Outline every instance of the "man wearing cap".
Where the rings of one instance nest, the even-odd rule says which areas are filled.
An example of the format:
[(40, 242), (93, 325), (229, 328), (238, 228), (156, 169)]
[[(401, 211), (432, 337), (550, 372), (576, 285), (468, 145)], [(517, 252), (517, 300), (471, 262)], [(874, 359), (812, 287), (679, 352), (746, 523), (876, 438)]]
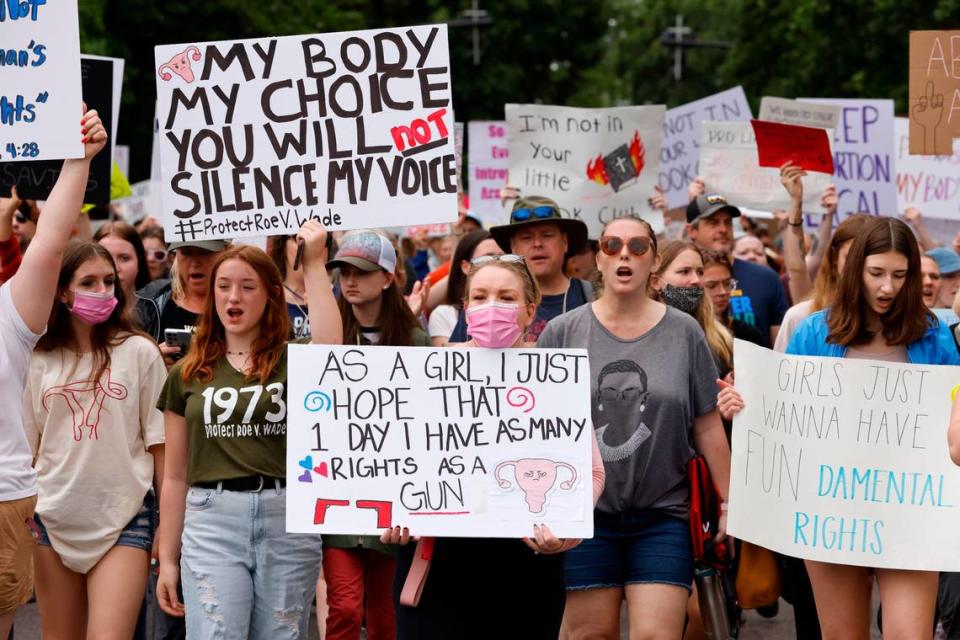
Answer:
[[(587, 226), (581, 221), (562, 217), (557, 203), (549, 198), (537, 196), (528, 196), (517, 200), (514, 204), (509, 224), (491, 228), (490, 232), (494, 239), (505, 252), (523, 256), (528, 267), (537, 280), (543, 295), (535, 320), (528, 330), (526, 339), (535, 341), (549, 320), (593, 300), (594, 294), (592, 285), (587, 281), (568, 278), (563, 270), (567, 257), (578, 254), (587, 243)], [(464, 342), (468, 339), (465, 325), (461, 317), (450, 338), (450, 342)]]
[[(752, 326), (760, 332), (765, 347), (769, 347), (775, 342), (777, 331), (789, 304), (783, 285), (777, 273), (768, 267), (733, 258), (731, 272), (739, 287), (731, 294), (730, 307), (733, 318)], [(692, 199), (687, 208), (686, 232), (689, 239), (702, 248), (725, 252), (732, 255), (733, 241), (733, 218), (742, 215), (738, 208), (728, 203), (724, 197), (718, 194), (701, 194)]]
[(166, 343), (165, 336), (167, 330), (193, 332), (199, 314), (203, 311), (210, 285), (209, 280), (216, 255), (227, 247), (223, 240), (192, 240), (171, 243), (168, 250), (174, 253), (174, 267), (171, 278), (152, 282), (138, 292), (135, 316), (142, 329), (157, 341), (168, 363), (184, 356), (183, 350), (178, 346)]
[(933, 308), (943, 308), (948, 309), (952, 308), (957, 291), (960, 286), (960, 255), (950, 248), (942, 247), (929, 250), (925, 255), (935, 260), (940, 270), (941, 284), (939, 296)]

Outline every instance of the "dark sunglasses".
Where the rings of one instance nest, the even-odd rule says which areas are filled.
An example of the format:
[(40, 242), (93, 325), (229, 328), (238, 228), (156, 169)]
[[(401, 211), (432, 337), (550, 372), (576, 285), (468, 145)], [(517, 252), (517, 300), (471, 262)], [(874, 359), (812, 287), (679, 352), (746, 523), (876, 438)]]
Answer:
[(533, 219), (548, 219), (560, 216), (554, 207), (548, 206), (539, 206), (532, 208), (521, 208), (514, 210), (511, 214), (512, 221), (527, 221)]
[(605, 236), (601, 237), (599, 246), (602, 252), (607, 255), (614, 256), (620, 254), (625, 245), (631, 254), (639, 257), (644, 255), (650, 250), (652, 243), (649, 237), (637, 236), (629, 238), (626, 242), (621, 238), (614, 236)]
[(167, 259), (168, 251), (164, 250), (147, 250), (146, 253), (148, 258), (152, 257), (156, 261), (161, 262)]
[(25, 224), (31, 221), (29, 218), (19, 211), (14, 214), (15, 221), (20, 224)]

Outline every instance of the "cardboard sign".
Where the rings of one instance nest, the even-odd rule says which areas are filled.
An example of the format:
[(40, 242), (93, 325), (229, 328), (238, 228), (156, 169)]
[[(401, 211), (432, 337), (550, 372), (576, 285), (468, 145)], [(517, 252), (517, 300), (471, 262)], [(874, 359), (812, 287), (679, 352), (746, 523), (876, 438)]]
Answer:
[(509, 152), (506, 121), (474, 121), (468, 123), (468, 165), (470, 210), (481, 218), (486, 225), (495, 225), (507, 223), (510, 216), (501, 203), (500, 196), (501, 189), (507, 185), (509, 166)]
[[(759, 166), (759, 158), (753, 129), (750, 123), (728, 122), (703, 122), (700, 155), (700, 172), (705, 182), (707, 191), (724, 195), (732, 205), (763, 211), (786, 210), (790, 203), (789, 197), (781, 183), (778, 169)], [(819, 215), (823, 213), (819, 204), (821, 196), (831, 179), (829, 175), (817, 172), (809, 174), (804, 180), (803, 211)]]
[(787, 356), (737, 339), (734, 350), (737, 387), (745, 401), (745, 409), (734, 419), (728, 525), (729, 534), (792, 557), (859, 566), (936, 571), (960, 571), (960, 554), (944, 552), (954, 548), (960, 520), (960, 468), (950, 461), (946, 436), (953, 395), (958, 390), (956, 367), (904, 364), (853, 359)]
[(665, 106), (621, 107), (602, 109), (586, 109), (556, 106), (507, 104), (505, 108), (508, 133), (511, 184), (519, 188), (521, 195), (540, 195), (555, 199), (566, 217), (578, 218), (587, 224), (590, 237), (599, 237), (604, 222), (628, 215), (638, 215), (650, 222), (656, 233), (663, 229), (663, 215), (647, 204), (658, 178)]
[[(116, 65), (119, 59), (82, 55), (80, 60), (83, 99), (90, 109), (97, 109), (111, 144), (115, 143), (114, 129), (118, 118), (113, 114), (119, 110), (121, 94), (117, 89)], [(11, 187), (16, 185), (18, 194), (21, 198), (43, 200), (48, 198), (61, 172), (62, 160), (0, 163), (0, 196), (9, 196)], [(84, 199), (85, 204), (109, 205), (110, 201), (110, 182), (112, 167), (112, 154), (105, 149), (91, 160), (89, 176)], [(72, 116), (76, 126), (73, 135), (79, 135), (79, 118)]]
[(400, 348), (311, 345), (288, 346), (287, 531), (308, 533), (378, 534), (391, 525), (407, 526), (413, 535), (516, 538), (532, 535), (534, 523), (546, 523), (557, 537), (592, 537), (593, 527), (591, 458), (592, 442), (588, 362), (585, 350)]
[(155, 49), (165, 236), (172, 241), (206, 238), (226, 238), (293, 233), (308, 219), (320, 220), (330, 230), (456, 221), (457, 217), (457, 172), (446, 25), (159, 46)]
[(899, 210), (896, 195), (894, 152), (894, 106), (892, 100), (824, 99), (804, 99), (812, 103), (833, 105), (841, 109), (833, 139), (834, 175), (833, 181), (838, 191), (838, 213), (840, 219), (859, 212), (877, 215), (896, 215)]
[(960, 64), (960, 31), (911, 31), (909, 55), (909, 86), (910, 154), (925, 155), (951, 155), (953, 151), (953, 139), (960, 137)]
[(742, 87), (738, 86), (722, 92), (668, 110), (664, 116), (663, 141), (660, 157), (659, 185), (664, 192), (670, 208), (685, 207), (688, 203), (688, 186), (699, 174), (699, 148), (701, 133), (701, 123), (705, 121), (726, 122), (746, 122), (751, 119), (752, 113)]
[(933, 156), (909, 155), (909, 122), (907, 118), (895, 118), (896, 182), (898, 201), (898, 212), (902, 213), (909, 207), (917, 207), (926, 218), (960, 221), (960, 140), (954, 140), (953, 155)]
[(160, 202), (159, 197), (160, 183), (150, 180), (146, 180), (130, 185), (133, 192), (131, 196), (113, 201), (111, 205), (116, 211), (118, 216), (124, 221), (134, 225), (151, 216), (158, 217), (160, 210)]
[(836, 129), (840, 116), (840, 108), (830, 104), (816, 104), (804, 101), (765, 96), (761, 100), (759, 120), (802, 126), (823, 128), (832, 130)]
[(59, 0), (55, 2), (29, 1), (0, 1), (0, 92), (0, 162), (11, 162), (79, 158), (85, 154), (79, 124), (82, 111), (78, 9), (76, 0)]
[(759, 165), (763, 167), (779, 167), (788, 162), (792, 162), (805, 170), (833, 174), (833, 161), (828, 137), (825, 129), (799, 126), (756, 120), (752, 120), (751, 125), (754, 131), (758, 150)]

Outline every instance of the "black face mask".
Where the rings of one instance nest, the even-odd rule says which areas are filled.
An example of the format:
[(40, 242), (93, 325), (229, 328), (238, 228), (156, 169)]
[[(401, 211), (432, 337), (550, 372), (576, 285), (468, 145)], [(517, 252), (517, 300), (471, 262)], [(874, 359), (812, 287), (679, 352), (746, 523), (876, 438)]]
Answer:
[(691, 315), (694, 315), (704, 294), (704, 288), (695, 286), (689, 287), (678, 287), (667, 284), (660, 290), (660, 297), (663, 302), (668, 305)]

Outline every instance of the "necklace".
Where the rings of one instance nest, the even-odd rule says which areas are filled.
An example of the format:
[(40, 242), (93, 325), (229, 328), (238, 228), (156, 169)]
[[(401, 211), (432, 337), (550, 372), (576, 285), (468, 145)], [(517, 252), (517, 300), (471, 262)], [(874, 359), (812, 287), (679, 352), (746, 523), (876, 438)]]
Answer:
[(283, 286), (287, 291), (302, 301), (305, 301), (305, 291), (302, 293), (295, 290), (284, 283)]
[(240, 356), (247, 355), (247, 352), (236, 352), (226, 351), (227, 355), (236, 355)]

